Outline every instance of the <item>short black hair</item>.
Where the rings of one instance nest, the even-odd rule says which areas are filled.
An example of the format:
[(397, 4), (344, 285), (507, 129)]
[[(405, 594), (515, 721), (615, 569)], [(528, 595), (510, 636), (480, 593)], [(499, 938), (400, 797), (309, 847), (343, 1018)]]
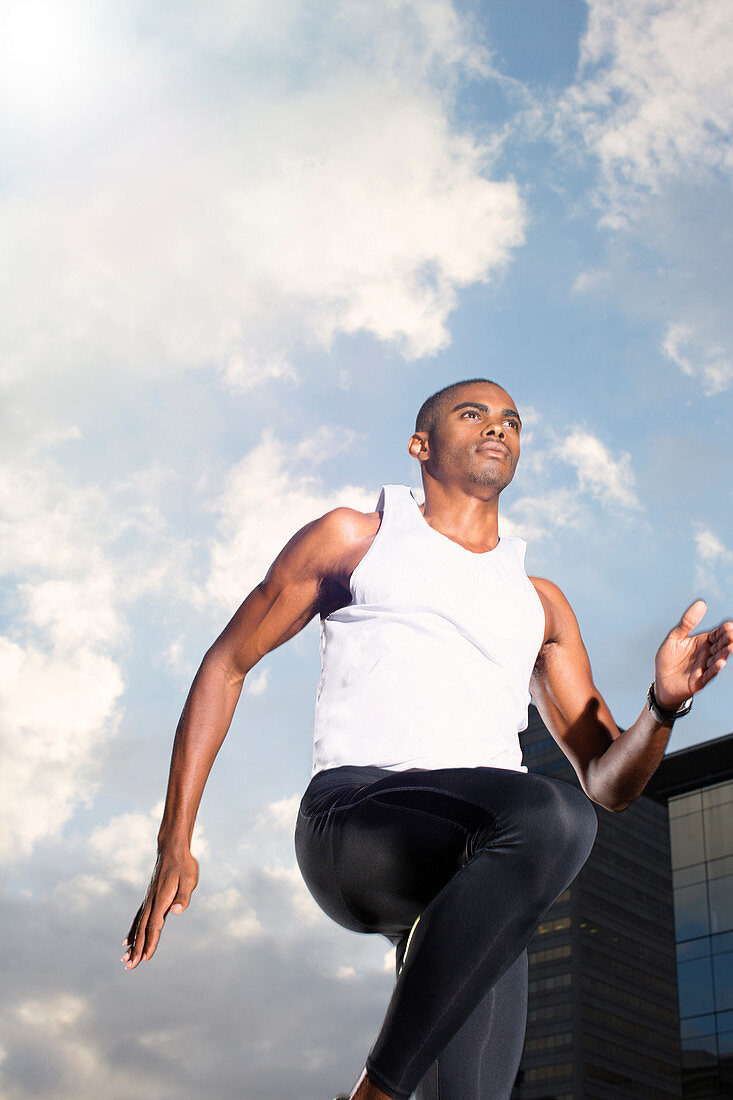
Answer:
[(505, 388), (495, 381), (484, 378), (475, 378), (456, 382), (447, 386), (433, 394), (424, 401), (417, 414), (414, 432), (424, 431), (430, 433), (433, 429), (439, 413), (455, 391), (464, 386), (476, 383), (483, 383)]

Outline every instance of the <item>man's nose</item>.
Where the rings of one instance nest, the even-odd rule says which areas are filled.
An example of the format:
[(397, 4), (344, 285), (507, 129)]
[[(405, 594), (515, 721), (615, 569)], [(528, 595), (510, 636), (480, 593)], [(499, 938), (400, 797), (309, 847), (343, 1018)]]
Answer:
[(505, 436), (504, 426), (500, 421), (496, 423), (488, 423), (485, 427), (484, 431), (487, 437), (496, 437), (503, 440)]

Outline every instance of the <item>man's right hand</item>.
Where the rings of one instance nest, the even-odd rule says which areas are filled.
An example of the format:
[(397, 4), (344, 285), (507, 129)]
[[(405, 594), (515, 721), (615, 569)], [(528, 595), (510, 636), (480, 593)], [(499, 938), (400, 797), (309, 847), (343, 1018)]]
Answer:
[(148, 961), (154, 954), (165, 919), (169, 912), (176, 914), (182, 913), (188, 906), (191, 894), (198, 882), (198, 863), (189, 850), (178, 850), (174, 852), (168, 849), (159, 850), (152, 877), (143, 902), (136, 915), (123, 945), (126, 949), (122, 959), (128, 970), (134, 969), (140, 961)]

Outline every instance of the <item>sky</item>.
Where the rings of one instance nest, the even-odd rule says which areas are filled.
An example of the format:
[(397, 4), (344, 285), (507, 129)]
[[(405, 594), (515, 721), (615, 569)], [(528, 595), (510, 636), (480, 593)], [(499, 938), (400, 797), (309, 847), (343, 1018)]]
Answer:
[[(724, 0), (191, 0), (168, 6), (141, 0), (5, 0), (0, 37), (0, 386), (0, 792), (4, 975), (0, 999), (0, 1094), (7, 1100), (149, 1100), (326, 1098), (353, 1086), (380, 1025), (394, 980), (388, 941), (340, 929), (311, 900), (295, 864), (292, 837), (298, 802), (310, 778), (314, 699), (319, 670), (318, 620), (254, 667), (203, 798), (193, 845), (201, 876), (189, 910), (168, 920), (154, 960), (125, 972), (120, 948), (151, 873), (174, 730), (191, 680), (206, 650), (293, 532), (338, 505), (373, 511), (382, 483), (421, 486), (418, 466), (406, 451), (417, 408), (428, 395), (459, 378), (493, 377), (513, 395), (525, 424), (519, 470), (503, 498), (500, 531), (527, 539), (527, 571), (558, 583), (575, 609), (598, 686), (622, 727), (642, 710), (657, 646), (695, 597), (709, 601), (704, 628), (733, 615), (733, 531), (729, 455), (733, 366), (731, 235), (733, 8)], [(673, 730), (670, 751), (731, 732), (732, 682), (727, 668)]]

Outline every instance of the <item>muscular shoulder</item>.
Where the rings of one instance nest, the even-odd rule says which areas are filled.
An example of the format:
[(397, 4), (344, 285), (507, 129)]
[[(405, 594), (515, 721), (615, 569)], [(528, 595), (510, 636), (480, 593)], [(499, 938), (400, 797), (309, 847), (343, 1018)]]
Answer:
[(344, 556), (349, 557), (353, 552), (358, 552), (364, 542), (371, 542), (380, 526), (381, 513), (375, 512), (364, 513), (344, 506), (336, 508), (320, 517), (315, 524), (314, 537), (322, 548), (324, 553), (324, 560), (333, 562)]
[(267, 579), (274, 573), (286, 577), (298, 576), (321, 581), (338, 581), (344, 576), (350, 576), (352, 560), (365, 552), (379, 527), (380, 512), (363, 513), (349, 507), (337, 507), (305, 525), (294, 534), (272, 566)]
[(320, 526), (323, 533), (336, 538), (345, 543), (376, 533), (380, 523), (381, 513), (375, 511), (366, 513), (342, 505), (326, 513), (316, 521)]
[(572, 607), (559, 586), (545, 578), (529, 577), (542, 603), (545, 614), (545, 635), (542, 643), (562, 641), (570, 632), (577, 631), (577, 622)]

